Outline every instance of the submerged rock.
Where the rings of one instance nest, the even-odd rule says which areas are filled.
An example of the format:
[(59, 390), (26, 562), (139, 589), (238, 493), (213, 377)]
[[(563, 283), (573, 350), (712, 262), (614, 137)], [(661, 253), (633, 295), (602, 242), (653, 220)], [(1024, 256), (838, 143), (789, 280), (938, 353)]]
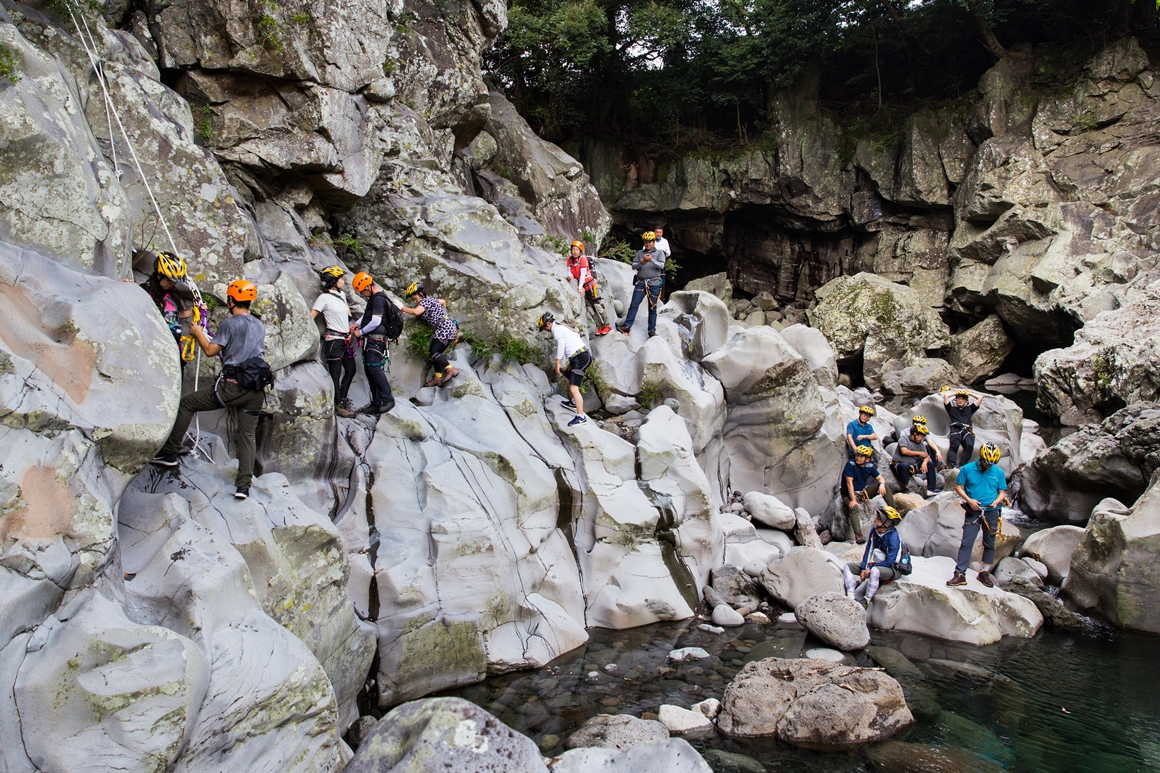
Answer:
[(669, 732), (665, 726), (656, 720), (646, 720), (628, 715), (617, 715), (599, 714), (590, 718), (565, 740), (565, 747), (569, 749), (592, 747), (623, 750), (634, 746), (668, 740)]
[(970, 750), (891, 740), (871, 747), (865, 753), (878, 773), (960, 773), (965, 770), (974, 773), (1002, 773), (1005, 769), (1002, 765)]

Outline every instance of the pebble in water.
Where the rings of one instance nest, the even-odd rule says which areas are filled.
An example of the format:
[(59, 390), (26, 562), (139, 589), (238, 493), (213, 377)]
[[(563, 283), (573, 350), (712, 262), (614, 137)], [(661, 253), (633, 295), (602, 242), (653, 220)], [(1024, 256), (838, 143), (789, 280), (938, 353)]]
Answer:
[(706, 659), (710, 657), (709, 653), (701, 647), (684, 647), (686, 648), (676, 649), (669, 652), (668, 658), (675, 662), (681, 662)]
[(703, 624), (698, 625), (698, 629), (706, 632), (716, 634), (720, 634), (724, 633), (724, 628), (712, 625), (705, 623), (701, 623)]
[(844, 660), (845, 656), (841, 651), (829, 648), (819, 647), (810, 649), (805, 651), (805, 657), (813, 659), (823, 659), (835, 662), (840, 662)]

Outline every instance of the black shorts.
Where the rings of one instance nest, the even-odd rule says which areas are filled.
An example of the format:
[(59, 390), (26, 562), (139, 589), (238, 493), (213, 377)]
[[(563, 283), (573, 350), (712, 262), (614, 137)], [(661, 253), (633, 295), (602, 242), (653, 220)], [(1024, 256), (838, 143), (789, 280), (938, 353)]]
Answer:
[(567, 379), (570, 384), (577, 387), (581, 385), (586, 369), (592, 364), (592, 356), (586, 351), (580, 351), (573, 355), (569, 363), (567, 374)]
[(353, 354), (348, 354), (347, 344), (344, 339), (323, 340), (323, 352), (325, 361), (339, 361), (349, 358), (353, 358)]

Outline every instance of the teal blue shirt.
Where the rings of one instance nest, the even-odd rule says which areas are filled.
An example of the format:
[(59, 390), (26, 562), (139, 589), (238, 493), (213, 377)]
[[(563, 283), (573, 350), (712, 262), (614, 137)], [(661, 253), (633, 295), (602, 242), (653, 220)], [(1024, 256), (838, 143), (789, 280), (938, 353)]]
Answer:
[(998, 497), (999, 492), (1007, 490), (1007, 483), (1005, 475), (998, 465), (992, 465), (984, 472), (980, 468), (977, 460), (963, 466), (960, 470), (956, 482), (963, 487), (968, 497), (977, 501), (984, 507), (990, 506)]

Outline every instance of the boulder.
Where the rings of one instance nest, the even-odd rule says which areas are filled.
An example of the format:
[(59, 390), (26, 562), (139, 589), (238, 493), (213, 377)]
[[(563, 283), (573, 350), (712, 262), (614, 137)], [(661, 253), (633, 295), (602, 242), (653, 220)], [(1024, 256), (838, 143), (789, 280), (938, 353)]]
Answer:
[(1009, 578), (1002, 587), (1006, 590), (1024, 597), (1033, 602), (1042, 614), (1046, 627), (1074, 631), (1082, 630), (1087, 626), (1084, 618), (1064, 606), (1062, 602), (1044, 590), (1041, 580), (1037, 583), (1021, 576)]
[(658, 714), (658, 719), (668, 730), (672, 736), (691, 738), (703, 738), (714, 734), (714, 724), (706, 715), (700, 712), (668, 704), (661, 704)]
[(647, 743), (623, 750), (603, 748), (581, 748), (573, 749), (550, 761), (550, 770), (554, 773), (636, 773), (643, 770), (653, 769), (664, 770), (670, 773), (713, 773), (713, 770), (688, 742), (678, 737), (665, 741)]
[(883, 392), (894, 395), (911, 395), (928, 394), (939, 389), (942, 385), (959, 382), (960, 376), (948, 362), (940, 358), (915, 356), (905, 364), (900, 360), (892, 359), (883, 364), (880, 381)]
[(1153, 602), (1160, 580), (1160, 562), (1158, 558), (1160, 539), (1160, 487), (1154, 474), (1149, 488), (1128, 512), (1112, 507), (1096, 508), (1072, 557), (1070, 570), (1061, 590), (1074, 609), (1089, 615), (1097, 615), (1120, 627), (1160, 634), (1160, 613)]
[(1048, 581), (1055, 585), (1060, 585), (1068, 575), (1073, 554), (1084, 534), (1084, 530), (1078, 527), (1064, 525), (1038, 531), (1028, 537), (1018, 552), (1021, 557), (1029, 557), (1044, 564), (1048, 571)]
[(686, 647), (670, 651), (668, 658), (674, 662), (681, 662), (701, 660), (709, 658), (710, 654), (702, 648), (698, 647)]
[(968, 571), (968, 585), (950, 589), (945, 583), (954, 572), (954, 560), (946, 557), (922, 558), (913, 556), (913, 574), (898, 579), (882, 588), (869, 606), (867, 622), (877, 629), (915, 633), (941, 639), (980, 646), (996, 643), (1004, 636), (1033, 637), (1043, 624), (1043, 617), (1033, 602), (998, 588), (987, 588), (979, 583), (972, 572)]
[(905, 492), (901, 492), (893, 495), (894, 506), (900, 514), (905, 516), (908, 512), (923, 508), (927, 503), (926, 499), (919, 495)]
[(792, 509), (773, 496), (756, 491), (752, 491), (745, 494), (744, 501), (746, 510), (754, 520), (767, 526), (784, 531), (792, 531), (796, 525), (797, 521), (796, 515)]
[(660, 313), (672, 317), (681, 333), (681, 337), (690, 357), (698, 362), (721, 347), (729, 337), (730, 315), (725, 302), (709, 292), (700, 292), (687, 290), (672, 292), (668, 302)]
[(1018, 579), (1038, 588), (1043, 589), (1043, 580), (1035, 570), (1022, 559), (1011, 556), (1003, 559), (993, 568), (992, 573), (995, 581), (1001, 588), (1008, 589), (1008, 585), (1013, 581)]
[(820, 330), (799, 323), (787, 326), (780, 330), (782, 336), (806, 361), (819, 385), (832, 388), (837, 386), (838, 368), (834, 350), (824, 335)]
[(866, 648), (867, 654), (892, 677), (903, 680), (923, 680), (923, 673), (905, 654), (893, 648), (884, 646), (872, 646)]
[(953, 336), (949, 354), (947, 359), (964, 383), (973, 384), (980, 382), (998, 371), (1014, 347), (1014, 341), (1006, 331), (999, 316), (992, 314), (972, 327)]
[(794, 531), (794, 537), (798, 544), (805, 547), (820, 549), (822, 544), (813, 519), (804, 508), (799, 507), (794, 509), (797, 517), (797, 521)]
[(706, 749), (702, 756), (715, 773), (766, 773), (766, 767), (756, 759), (742, 754), (715, 749)]
[(786, 660), (771, 658), (748, 663), (726, 688), (717, 725), (722, 734), (737, 738), (774, 738), (795, 745), (832, 750), (855, 747), (883, 740), (910, 726), (913, 720), (898, 682), (881, 671), (845, 666), (821, 660)]
[(758, 604), (758, 584), (748, 574), (734, 566), (725, 565), (712, 570), (711, 579), (713, 590), (717, 592), (725, 603), (734, 607), (747, 606), (752, 608)]
[(761, 585), (777, 602), (794, 609), (805, 600), (817, 594), (831, 592), (841, 594), (844, 589), (841, 570), (836, 560), (820, 549), (808, 547), (795, 547), (784, 557), (770, 564), (760, 578)]
[(711, 618), (714, 625), (724, 627), (737, 627), (745, 624), (745, 617), (726, 604), (722, 604), (717, 606), (713, 609)]
[(844, 651), (852, 651), (862, 649), (869, 644), (870, 636), (866, 623), (866, 612), (858, 602), (844, 594), (826, 592), (811, 597), (797, 605), (794, 610), (795, 617), (807, 630), (832, 647)]
[(599, 714), (590, 718), (565, 741), (565, 748), (572, 749), (593, 747), (607, 749), (625, 750), (638, 745), (646, 745), (665, 741), (670, 737), (666, 727), (658, 721), (641, 719), (628, 715), (617, 715)]
[(715, 698), (709, 698), (694, 704), (691, 708), (692, 710), (699, 711), (705, 716), (710, 719), (714, 719), (718, 716), (720, 709), (720, 701)]
[(431, 698), (411, 702), (396, 707), (376, 724), (345, 769), (351, 773), (419, 773), (437, 768), (474, 773), (501, 770), (517, 773), (541, 773), (547, 770), (538, 748), (532, 740), (510, 729), (478, 706), (460, 698)]

